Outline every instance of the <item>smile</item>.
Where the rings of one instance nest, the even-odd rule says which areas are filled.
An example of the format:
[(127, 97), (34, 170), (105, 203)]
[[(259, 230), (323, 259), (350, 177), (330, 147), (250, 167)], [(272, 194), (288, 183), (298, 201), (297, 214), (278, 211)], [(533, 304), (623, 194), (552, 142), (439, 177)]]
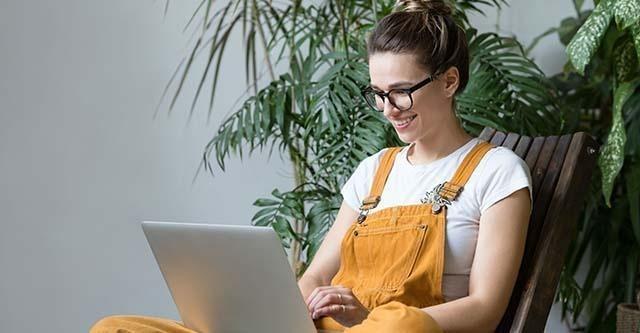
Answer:
[(416, 118), (417, 115), (413, 115), (413, 116), (400, 120), (393, 120), (391, 121), (395, 128), (396, 127), (398, 129), (406, 128), (412, 121), (412, 120)]

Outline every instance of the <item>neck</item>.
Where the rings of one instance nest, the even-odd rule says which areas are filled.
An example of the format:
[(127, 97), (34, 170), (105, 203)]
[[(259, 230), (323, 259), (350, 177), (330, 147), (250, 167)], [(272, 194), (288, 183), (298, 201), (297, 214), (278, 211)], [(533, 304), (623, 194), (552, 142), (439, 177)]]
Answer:
[(411, 146), (407, 155), (410, 163), (415, 165), (426, 164), (447, 156), (468, 142), (472, 137), (464, 131), (456, 118), (454, 122), (449, 122), (449, 126), (441, 126), (422, 138), (414, 142)]

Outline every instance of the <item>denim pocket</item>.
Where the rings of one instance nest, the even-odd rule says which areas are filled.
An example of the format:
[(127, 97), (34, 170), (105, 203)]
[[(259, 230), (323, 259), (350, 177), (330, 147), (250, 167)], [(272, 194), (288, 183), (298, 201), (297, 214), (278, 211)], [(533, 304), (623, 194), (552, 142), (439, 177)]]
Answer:
[(367, 287), (385, 290), (393, 290), (401, 286), (413, 272), (421, 248), (428, 230), (428, 226), (424, 224), (410, 224), (408, 225), (384, 226), (377, 227), (367, 226), (357, 228), (352, 231), (353, 235), (355, 261), (358, 268), (359, 275)]

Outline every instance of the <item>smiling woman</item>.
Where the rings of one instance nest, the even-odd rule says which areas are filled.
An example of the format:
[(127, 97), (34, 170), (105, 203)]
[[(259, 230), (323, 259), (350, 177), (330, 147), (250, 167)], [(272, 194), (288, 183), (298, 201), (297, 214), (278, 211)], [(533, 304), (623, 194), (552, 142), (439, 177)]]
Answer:
[(455, 114), (455, 96), (465, 88), (469, 78), (469, 56), (464, 33), (451, 16), (451, 9), (442, 1), (399, 1), (397, 10), (380, 21), (368, 40), (368, 58), (371, 83), (361, 94), (373, 110), (381, 112), (393, 126), (399, 138), (409, 146), (385, 149), (362, 161), (342, 190), (344, 201), (335, 222), (299, 284), (318, 327), (351, 332), (383, 332), (494, 331), (507, 305), (521, 261), (531, 204), (530, 194), (531, 182), (527, 165), (512, 152), (473, 138), (465, 132)]

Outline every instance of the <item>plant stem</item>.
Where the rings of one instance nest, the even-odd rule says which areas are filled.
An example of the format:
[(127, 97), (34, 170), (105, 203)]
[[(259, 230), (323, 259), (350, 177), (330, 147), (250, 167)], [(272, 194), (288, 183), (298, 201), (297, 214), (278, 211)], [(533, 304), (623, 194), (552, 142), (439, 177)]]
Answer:
[[(306, 161), (300, 154), (299, 146), (302, 144), (301, 140), (294, 136), (291, 140), (289, 151), (290, 158), (293, 165), (295, 188), (299, 187), (306, 182), (304, 161), (305, 163)], [(301, 269), (302, 265), (300, 257), (302, 250), (302, 245), (298, 240), (294, 239), (293, 242), (292, 251), (290, 259), (290, 263), (296, 275), (297, 276)], [(297, 236), (299, 235), (304, 231), (305, 223), (304, 219), (295, 219), (294, 222), (293, 229)], [(292, 86), (291, 91), (291, 114), (296, 114), (296, 99), (295, 90)], [(302, 200), (301, 205), (302, 205), (301, 214), (304, 216), (304, 200)]]
[(338, 1), (338, 5), (340, 6), (339, 13), (340, 11), (340, 26), (341, 32), (343, 36), (343, 41), (345, 49), (345, 57), (347, 62), (349, 62), (349, 37), (346, 31), (345, 22), (346, 20), (344, 11), (346, 6), (343, 1)]
[(270, 51), (267, 46), (264, 31), (260, 20), (259, 13), (257, 5), (256, 0), (252, 0), (253, 10), (253, 14), (255, 22), (257, 26), (258, 32), (260, 36), (261, 43), (265, 53), (265, 58), (271, 79), (273, 81), (275, 80), (275, 76), (272, 64), (270, 58)]
[[(290, 154), (290, 158), (292, 162), (293, 166), (295, 187), (297, 188), (302, 185), (305, 181), (304, 172), (304, 168), (301, 161), (301, 156), (297, 153), (297, 148), (289, 149)], [(300, 254), (301, 256), (301, 246), (300, 242), (294, 239), (293, 242), (292, 251), (290, 259), (290, 263), (297, 275), (300, 269), (301, 265)], [(295, 219), (293, 228), (295, 233), (299, 235), (304, 231), (305, 223), (304, 219)], [(304, 202), (301, 204), (303, 205), (302, 209), (304, 215)]]

